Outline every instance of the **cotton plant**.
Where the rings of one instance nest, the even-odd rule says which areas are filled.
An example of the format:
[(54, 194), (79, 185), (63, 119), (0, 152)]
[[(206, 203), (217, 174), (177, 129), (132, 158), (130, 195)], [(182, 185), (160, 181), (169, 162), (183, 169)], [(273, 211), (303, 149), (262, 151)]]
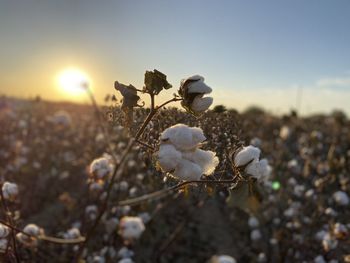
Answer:
[(159, 150), (157, 154), (157, 160), (160, 167), (163, 171), (169, 173), (174, 177), (180, 180), (186, 181), (191, 180), (199, 180), (203, 175), (207, 176), (212, 174), (219, 163), (219, 160), (215, 153), (211, 151), (206, 151), (199, 148), (206, 139), (201, 128), (194, 127), (190, 127), (184, 124), (178, 124), (165, 129), (160, 137), (160, 143)]

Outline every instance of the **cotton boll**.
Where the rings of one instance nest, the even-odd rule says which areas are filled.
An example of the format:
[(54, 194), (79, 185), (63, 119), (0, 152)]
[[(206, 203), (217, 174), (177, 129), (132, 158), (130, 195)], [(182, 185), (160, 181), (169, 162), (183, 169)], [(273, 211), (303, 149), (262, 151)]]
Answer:
[(318, 231), (315, 235), (315, 239), (319, 241), (322, 241), (327, 234), (328, 232), (324, 230), (322, 230)]
[(279, 136), (280, 134), (281, 139), (286, 140), (290, 137), (291, 133), (291, 131), (289, 127), (287, 126), (282, 126), (280, 130)]
[(250, 236), (250, 237), (252, 241), (256, 241), (262, 238), (262, 235), (259, 229), (255, 229), (251, 231)]
[(237, 167), (243, 166), (247, 164), (249, 162), (253, 160), (258, 160), (260, 155), (260, 149), (253, 146), (248, 146), (246, 147), (245, 147), (237, 153), (236, 154), (234, 158), (234, 162)]
[(326, 252), (328, 252), (328, 251), (336, 248), (338, 244), (338, 241), (331, 236), (330, 233), (327, 233), (323, 238), (322, 243), (323, 247)]
[(252, 228), (257, 228), (259, 225), (259, 221), (256, 217), (252, 216), (250, 218), (249, 216), (248, 223), (249, 227)]
[(18, 193), (19, 193), (17, 184), (8, 182), (5, 182), (2, 187), (2, 191), (4, 199), (12, 201), (17, 197)]
[(180, 161), (182, 157), (182, 156), (181, 152), (177, 151), (175, 147), (173, 145), (167, 144), (162, 144), (160, 147), (158, 154), (158, 162), (161, 168), (166, 172), (173, 171)]
[(134, 256), (134, 252), (126, 247), (122, 247), (118, 252), (118, 257), (121, 258), (130, 258)]
[(210, 259), (210, 263), (236, 263), (236, 261), (233, 257), (226, 255), (217, 255), (219, 256), (214, 256)]
[(190, 180), (199, 180), (202, 175), (202, 170), (200, 166), (195, 163), (192, 162), (185, 159), (182, 159), (179, 163), (174, 172), (173, 171), (173, 176), (185, 181)]
[(314, 263), (327, 263), (327, 262), (322, 255), (318, 255), (318, 256), (314, 258)]
[(8, 227), (0, 223), (0, 239), (1, 239), (5, 238), (9, 235), (10, 231)]
[(77, 239), (81, 237), (81, 234), (79, 229), (77, 228), (73, 228), (69, 229), (64, 235), (64, 238), (67, 239)]
[(333, 198), (336, 202), (338, 205), (345, 206), (349, 205), (350, 201), (348, 196), (345, 192), (341, 191), (338, 191), (333, 194)]
[(58, 111), (51, 117), (51, 121), (56, 125), (58, 125), (66, 127), (70, 126), (72, 124), (72, 120), (70, 114), (64, 111)]
[(124, 240), (131, 241), (139, 238), (145, 229), (145, 227), (140, 217), (123, 217), (120, 222), (119, 229), (119, 233), (123, 238)]
[(219, 163), (219, 160), (215, 153), (211, 151), (206, 151), (199, 149), (198, 149), (193, 152), (188, 152), (183, 154), (183, 157), (195, 163), (201, 167), (202, 169), (202, 174), (209, 175), (213, 173), (216, 167)]
[(201, 129), (197, 128), (191, 128), (186, 125), (182, 124), (178, 124), (168, 128), (162, 133), (160, 138), (163, 142), (167, 142), (168, 141), (175, 146), (176, 149), (181, 151), (186, 150), (190, 150), (198, 146), (199, 143), (204, 142), (205, 138)]
[(204, 97), (196, 96), (191, 105), (191, 109), (195, 112), (197, 113), (201, 113), (205, 111), (211, 106), (213, 102), (213, 98), (211, 97)]
[(348, 232), (348, 231), (345, 225), (344, 225), (340, 223), (336, 223), (334, 226), (333, 231), (334, 236), (338, 238), (343, 238), (347, 236)]
[(110, 163), (108, 159), (104, 157), (100, 157), (102, 158), (95, 159), (90, 165), (90, 173), (95, 176), (99, 179), (102, 179), (109, 175), (112, 171), (113, 167)]
[(189, 82), (188, 87), (188, 93), (204, 93), (206, 94), (211, 92), (212, 90), (211, 88), (204, 83), (204, 79), (202, 76), (198, 75), (193, 75), (195, 76), (190, 77), (184, 81), (194, 80), (192, 81), (194, 82)]
[(8, 240), (6, 239), (0, 239), (0, 253), (1, 253), (5, 252), (8, 246)]
[(105, 263), (105, 261), (106, 261), (104, 257), (97, 255), (93, 257), (92, 262), (93, 263)]
[(43, 229), (39, 228), (37, 225), (33, 224), (29, 224), (24, 227), (23, 232), (31, 236), (28, 236), (22, 233), (18, 233), (16, 236), (19, 241), (20, 242), (24, 245), (28, 247), (34, 247), (37, 245), (38, 241), (36, 237), (40, 236), (38, 235), (43, 235), (44, 233)]
[(134, 263), (134, 261), (132, 259), (128, 258), (124, 258), (120, 260), (119, 259), (118, 263)]

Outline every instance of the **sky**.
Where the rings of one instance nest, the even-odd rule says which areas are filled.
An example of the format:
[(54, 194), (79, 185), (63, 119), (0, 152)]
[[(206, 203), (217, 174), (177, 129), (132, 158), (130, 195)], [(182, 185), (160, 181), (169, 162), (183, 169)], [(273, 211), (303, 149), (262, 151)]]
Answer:
[(298, 108), (303, 115), (319, 112), (329, 112), (336, 108), (350, 113), (350, 1), (346, 0), (294, 0), (287, 1), (273, 0), (259, 1), (231, 0), (227, 1), (187, 0), (180, 1), (160, 0), (137, 1), (133, 0), (118, 1), (74, 0), (0, 0), (0, 94), (23, 97), (33, 97), (39, 94), (42, 98), (52, 100), (69, 100), (87, 102), (88, 96), (73, 96), (58, 86), (57, 75), (64, 70), (73, 67), (88, 73), (96, 98), (101, 102), (107, 93), (118, 93), (112, 88), (115, 80), (142, 88), (145, 70), (157, 69), (166, 74), (174, 88), (160, 96), (159, 102), (164, 100), (177, 90), (181, 79), (197, 74), (204, 76), (205, 81), (213, 90), (214, 105), (221, 104), (241, 110), (253, 105), (261, 106), (276, 114), (287, 112), (292, 108)]

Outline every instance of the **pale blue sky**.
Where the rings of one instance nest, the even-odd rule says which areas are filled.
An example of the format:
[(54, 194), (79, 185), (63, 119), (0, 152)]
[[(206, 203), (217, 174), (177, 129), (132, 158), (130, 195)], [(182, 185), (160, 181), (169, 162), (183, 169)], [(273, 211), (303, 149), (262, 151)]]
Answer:
[(62, 99), (62, 94), (58, 93), (54, 81), (56, 73), (69, 66), (79, 67), (90, 75), (98, 99), (113, 90), (114, 79), (142, 87), (144, 70), (156, 68), (167, 74), (171, 83), (177, 87), (181, 78), (194, 74), (202, 74), (212, 88), (215, 104), (222, 103), (241, 109), (251, 104), (262, 105), (275, 112), (283, 112), (295, 105), (297, 87), (303, 87), (302, 110), (306, 113), (318, 111), (329, 111), (336, 106), (350, 112), (350, 20), (350, 1), (299, 0), (287, 1), (160, 1), (106, 1), (72, 0), (42, 1), (26, 0), (20, 1), (0, 0), (0, 36), (1, 40), (0, 63), (0, 92), (12, 95), (33, 96), (40, 92), (44, 98)]

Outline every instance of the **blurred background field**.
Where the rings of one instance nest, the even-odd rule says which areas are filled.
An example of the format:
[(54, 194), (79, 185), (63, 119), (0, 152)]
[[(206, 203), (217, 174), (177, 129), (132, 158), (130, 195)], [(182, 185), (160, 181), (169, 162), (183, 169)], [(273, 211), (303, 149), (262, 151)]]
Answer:
[[(238, 262), (311, 262), (321, 254), (327, 262), (344, 262), (346, 256), (350, 254), (349, 231), (349, 204), (341, 203), (334, 195), (338, 190), (350, 194), (349, 170), (350, 166), (350, 123), (345, 114), (338, 112), (328, 115), (320, 115), (304, 118), (293, 113), (278, 117), (268, 114), (257, 108), (241, 113), (231, 110), (218, 113), (210, 111), (197, 118), (172, 107), (161, 111), (146, 130), (143, 140), (156, 147), (160, 131), (176, 123), (182, 123), (203, 128), (208, 141), (204, 148), (216, 151), (221, 163), (214, 176), (223, 178), (231, 173), (227, 166), (227, 150), (236, 145), (238, 136), (245, 145), (252, 144), (260, 147), (264, 158), (268, 159), (273, 169), (270, 184), (264, 186), (264, 196), (260, 212), (251, 215), (238, 208), (227, 204), (228, 193), (224, 187), (217, 186), (212, 189), (194, 186), (186, 193), (175, 193), (163, 199), (142, 203), (136, 206), (116, 207), (117, 196), (112, 197), (111, 206), (89, 247), (90, 261), (94, 256), (103, 256), (107, 262), (116, 262), (119, 250), (124, 246), (111, 219), (119, 219), (124, 215), (137, 215), (144, 219), (147, 227), (138, 243), (130, 247), (137, 262), (204, 262), (215, 254), (227, 254), (235, 257)], [(108, 151), (92, 106), (69, 103), (58, 103), (39, 100), (19, 100), (2, 97), (0, 120), (1, 129), (0, 172), (1, 179), (16, 182), (19, 187), (19, 200), (11, 207), (18, 212), (18, 227), (32, 222), (44, 228), (48, 235), (61, 236), (74, 225), (84, 233), (91, 223), (91, 214), (85, 212), (88, 206), (101, 204), (98, 196), (87, 189), (88, 166), (95, 159)], [(149, 193), (176, 184), (169, 178), (164, 184), (164, 176), (154, 168), (152, 157), (143, 147), (135, 146), (129, 156), (124, 172), (123, 181), (116, 182), (114, 189), (121, 189), (120, 201)], [(26, 249), (21, 248), (22, 257), (30, 262), (69, 262), (74, 254), (74, 246), (59, 246), (41, 242), (34, 260)], [(111, 136), (112, 148), (118, 157), (126, 146), (130, 133), (122, 126), (119, 107), (102, 107)], [(141, 123), (146, 115), (146, 110), (137, 110), (135, 116), (135, 124)], [(324, 240), (327, 232), (333, 237), (328, 243)], [(113, 109), (114, 119), (109, 118)]]

